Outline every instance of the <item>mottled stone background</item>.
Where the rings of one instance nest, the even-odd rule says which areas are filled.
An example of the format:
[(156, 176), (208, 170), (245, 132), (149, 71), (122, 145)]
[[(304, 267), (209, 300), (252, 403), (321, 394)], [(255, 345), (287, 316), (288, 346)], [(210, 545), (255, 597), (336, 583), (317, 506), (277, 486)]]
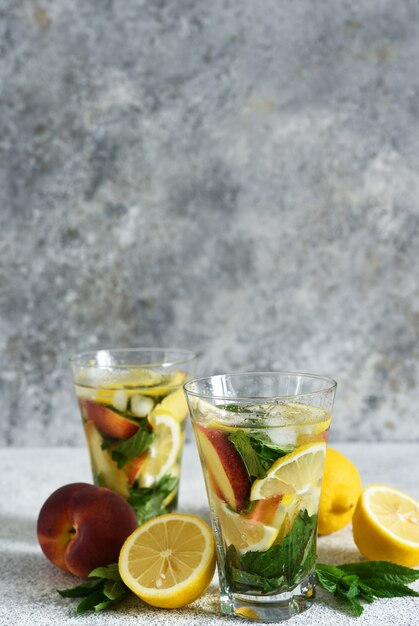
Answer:
[(83, 439), (71, 383), (68, 354), (89, 348), (162, 345), (202, 350), (200, 373), (279, 368), (329, 373), (339, 382), (332, 438), (336, 440), (419, 440), (419, 10), (416, 0), (333, 1), (233, 0), (0, 0), (0, 286), (1, 412), (0, 443), (5, 445), (82, 444)]

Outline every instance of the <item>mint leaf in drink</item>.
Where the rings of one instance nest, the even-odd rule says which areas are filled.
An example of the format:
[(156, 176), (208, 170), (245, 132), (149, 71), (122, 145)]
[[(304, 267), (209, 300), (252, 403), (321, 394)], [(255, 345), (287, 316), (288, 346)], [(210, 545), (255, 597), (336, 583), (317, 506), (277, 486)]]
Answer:
[(259, 459), (257, 454), (253, 448), (248, 434), (244, 430), (238, 429), (230, 433), (228, 437), (229, 441), (234, 445), (239, 454), (242, 459), (250, 478), (263, 478), (266, 476), (266, 472)]
[(250, 479), (256, 478), (260, 479), (266, 477), (266, 471), (281, 457), (291, 452), (294, 448), (293, 446), (278, 446), (264, 433), (257, 433), (243, 429), (238, 429), (231, 432), (228, 437), (233, 444), (243, 460)]
[(234, 403), (228, 403), (226, 404), (222, 404), (216, 405), (217, 408), (238, 414), (242, 414), (249, 413), (249, 409), (248, 405), (242, 405)]
[(141, 488), (133, 487), (130, 489), (128, 502), (135, 511), (139, 525), (140, 525), (152, 518), (162, 514), (167, 513), (167, 509), (163, 502), (178, 485), (178, 478), (169, 475), (165, 475), (153, 486), (146, 488)]
[(226, 557), (227, 569), (232, 579), (233, 587), (236, 592), (247, 592), (253, 590), (266, 593), (276, 590), (283, 585), (290, 587), (298, 580), (301, 574), (305, 572), (310, 573), (313, 569), (316, 556), (316, 537), (317, 515), (309, 516), (307, 511), (302, 511), (295, 521), (288, 535), (283, 539), (281, 543), (275, 544), (265, 551), (249, 551), (241, 556), (231, 544), (228, 548)]
[(232, 579), (236, 587), (239, 586), (241, 592), (249, 591), (253, 592), (257, 590), (263, 593), (269, 593), (277, 590), (282, 585), (286, 583), (284, 577), (274, 578), (268, 578), (252, 573), (247, 572), (233, 567), (231, 574)]
[(308, 572), (312, 569), (315, 559), (315, 539), (317, 524), (317, 515), (310, 516), (304, 509), (296, 519), (289, 534), (285, 537), (281, 543), (275, 544), (263, 552), (247, 552), (241, 558), (240, 566), (243, 570), (269, 578), (277, 578), (284, 577), (288, 584), (292, 585), (302, 572)]
[(280, 458), (293, 451), (295, 446), (289, 445), (281, 445), (275, 444), (269, 436), (266, 433), (260, 432), (258, 433), (252, 433), (250, 438), (251, 444), (258, 457), (259, 461), (266, 471)]
[(145, 424), (146, 420), (142, 420), (144, 423), (132, 437), (117, 443), (114, 441), (105, 440), (101, 447), (104, 449), (110, 449), (112, 458), (117, 464), (120, 469), (125, 466), (128, 462), (144, 453), (148, 448), (153, 440), (154, 436), (151, 432), (148, 431)]
[(119, 574), (117, 563), (97, 568), (89, 574), (89, 578), (94, 578), (72, 588), (61, 590), (57, 590), (62, 597), (69, 598), (83, 598), (79, 603), (76, 610), (77, 616), (91, 610), (98, 612), (115, 606), (131, 593), (129, 589), (122, 580)]

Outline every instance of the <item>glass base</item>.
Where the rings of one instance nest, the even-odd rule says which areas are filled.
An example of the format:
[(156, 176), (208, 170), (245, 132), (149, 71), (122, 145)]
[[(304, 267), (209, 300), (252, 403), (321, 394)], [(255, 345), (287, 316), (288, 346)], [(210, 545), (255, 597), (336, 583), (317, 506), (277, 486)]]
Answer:
[(315, 577), (313, 573), (296, 586), (293, 590), (273, 595), (266, 595), (262, 596), (232, 593), (233, 594), (221, 593), (221, 609), (224, 614), (237, 616), (246, 619), (263, 622), (274, 622), (286, 620), (308, 609), (312, 604), (315, 597)]

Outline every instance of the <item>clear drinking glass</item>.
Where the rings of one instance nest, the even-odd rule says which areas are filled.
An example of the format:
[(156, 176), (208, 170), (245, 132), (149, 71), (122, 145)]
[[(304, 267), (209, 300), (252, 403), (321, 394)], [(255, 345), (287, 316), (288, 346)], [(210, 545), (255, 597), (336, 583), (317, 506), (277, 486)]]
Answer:
[(112, 489), (127, 499), (136, 512), (140, 524), (155, 516), (173, 510), (177, 504), (180, 469), (185, 433), (185, 425), (188, 409), (182, 386), (193, 373), (195, 355), (188, 351), (153, 348), (143, 349), (103, 350), (78, 354), (71, 359), (75, 387), (90, 457), (94, 483)]
[(336, 386), (332, 379), (315, 375), (283, 372), (262, 372), (214, 376), (190, 381), (184, 385), (205, 480), (213, 529), (216, 537), (222, 612), (264, 621), (276, 621), (288, 618), (308, 608), (315, 597), (315, 569), (318, 508), (328, 433)]

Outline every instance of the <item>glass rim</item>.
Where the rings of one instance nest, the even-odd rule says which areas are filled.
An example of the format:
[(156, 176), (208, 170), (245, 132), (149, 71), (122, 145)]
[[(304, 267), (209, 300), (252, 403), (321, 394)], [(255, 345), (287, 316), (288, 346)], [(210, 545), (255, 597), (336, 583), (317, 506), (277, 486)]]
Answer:
[[(337, 382), (332, 378), (326, 375), (292, 371), (280, 370), (273, 370), (269, 371), (248, 371), (238, 372), (231, 374), (219, 374), (192, 379), (182, 386), (186, 394), (199, 398), (223, 400), (245, 401), (250, 400), (269, 400), (287, 399), (318, 395), (334, 391), (337, 386)], [(239, 395), (233, 396), (204, 393), (193, 391), (188, 388), (196, 383), (207, 381), (217, 378), (236, 378), (253, 375), (254, 376), (273, 376), (298, 376), (311, 379), (321, 380), (328, 384), (318, 390), (293, 394), (265, 395), (260, 396), (256, 395)]]
[[(82, 367), (92, 367), (100, 369), (125, 368), (129, 369), (138, 367), (145, 368), (180, 365), (191, 361), (197, 357), (196, 353), (190, 350), (173, 348), (143, 347), (137, 348), (104, 348), (76, 353), (69, 358), (71, 365)], [(167, 355), (167, 358), (156, 359), (155, 362), (147, 362), (139, 360), (137, 363), (126, 363), (98, 364), (100, 363), (89, 364), (86, 360), (94, 358), (101, 352), (110, 354), (114, 356), (118, 354), (123, 355), (139, 353), (152, 353), (156, 354)], [(171, 353), (174, 358), (168, 358)]]

